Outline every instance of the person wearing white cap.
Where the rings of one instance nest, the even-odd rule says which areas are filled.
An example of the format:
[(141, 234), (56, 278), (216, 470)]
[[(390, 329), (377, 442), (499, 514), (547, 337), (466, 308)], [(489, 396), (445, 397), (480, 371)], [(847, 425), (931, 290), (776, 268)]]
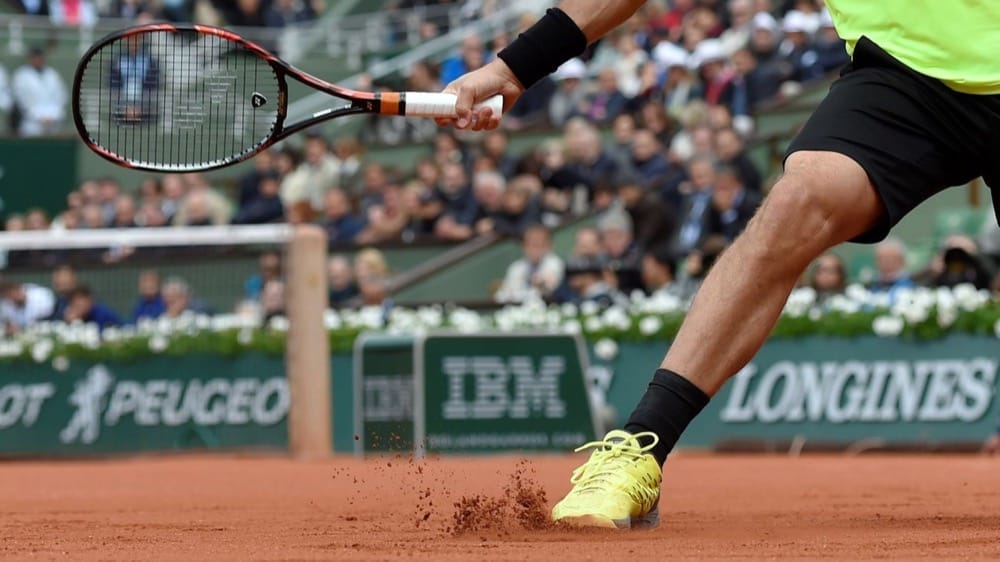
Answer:
[(728, 5), (730, 20), (730, 26), (720, 34), (719, 39), (725, 52), (730, 56), (748, 43), (752, 32), (754, 11), (753, 0), (729, 0)]
[(790, 62), (793, 68), (792, 74), (789, 78), (796, 82), (804, 82), (823, 77), (823, 69), (819, 62), (817, 53), (812, 47), (810, 39), (810, 24), (809, 17), (801, 11), (793, 10), (787, 13), (782, 22), (782, 29), (785, 39), (779, 50), (785, 59)]
[(558, 68), (553, 75), (557, 82), (557, 88), (549, 102), (549, 116), (550, 124), (556, 127), (560, 127), (576, 114), (587, 93), (582, 80), (588, 76), (587, 68), (584, 62), (578, 58), (574, 58), (567, 61)]
[[(902, 218), (933, 195), (981, 176), (992, 189), (995, 216), (1000, 220), (1000, 69), (996, 59), (1000, 2), (993, 0), (826, 0), (837, 28), (853, 59), (787, 148), (782, 174), (742, 234), (715, 260), (670, 347), (624, 427), (579, 448), (594, 450), (588, 460), (574, 472), (572, 489), (552, 508), (552, 518), (565, 524), (613, 528), (652, 527), (658, 525), (662, 466), (684, 432), (726, 382), (745, 367), (761, 348), (780, 316), (790, 294), (811, 262), (830, 248), (847, 241), (870, 243), (882, 241)], [(510, 106), (523, 90), (633, 15), (644, 1), (564, 0), (498, 54), (497, 60), (445, 87), (457, 96), (455, 116), (439, 122), (474, 129), (498, 127), (500, 116), (473, 105), (499, 93)]]
[(840, 69), (850, 61), (850, 57), (846, 50), (844, 41), (838, 35), (831, 16), (828, 10), (824, 9), (820, 15), (820, 26), (814, 41), (814, 48), (817, 53), (819, 64), (825, 73)]

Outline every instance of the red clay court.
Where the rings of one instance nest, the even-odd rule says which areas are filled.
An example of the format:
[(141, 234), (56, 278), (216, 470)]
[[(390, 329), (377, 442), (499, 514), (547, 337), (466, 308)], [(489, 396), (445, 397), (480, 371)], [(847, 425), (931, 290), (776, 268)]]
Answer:
[[(1000, 460), (979, 456), (906, 455), (824, 456), (751, 456), (680, 453), (668, 461), (661, 503), (662, 523), (655, 531), (619, 532), (546, 528), (530, 491), (544, 488), (550, 505), (569, 489), (569, 473), (584, 456), (486, 457), (413, 461), (405, 457), (362, 460), (344, 457), (322, 462), (301, 462), (278, 457), (176, 456), (99, 461), (9, 462), (0, 465), (0, 558), (16, 560), (476, 560), (636, 560), (654, 558), (715, 559), (813, 558), (846, 559), (871, 558), (1000, 559)], [(479, 529), (455, 534), (457, 503), (481, 494), (479, 505), (491, 513), (475, 522), (463, 517), (459, 525)], [(504, 502), (512, 483), (521, 490), (520, 507)]]

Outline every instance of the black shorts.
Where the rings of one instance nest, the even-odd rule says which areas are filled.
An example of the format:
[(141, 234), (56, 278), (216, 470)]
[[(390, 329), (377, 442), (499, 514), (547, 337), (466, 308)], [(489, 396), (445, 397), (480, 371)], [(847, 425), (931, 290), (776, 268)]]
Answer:
[(994, 208), (1000, 221), (1000, 95), (973, 95), (956, 92), (937, 80), (915, 72), (892, 57), (867, 38), (863, 36), (857, 43), (852, 61), (832, 85), (828, 94), (790, 145), (785, 156), (803, 150), (831, 151), (847, 155), (863, 167), (881, 197), (886, 213), (875, 227), (853, 241), (871, 243), (884, 239), (891, 228), (916, 206), (945, 188), (964, 184), (981, 175), (993, 191)]

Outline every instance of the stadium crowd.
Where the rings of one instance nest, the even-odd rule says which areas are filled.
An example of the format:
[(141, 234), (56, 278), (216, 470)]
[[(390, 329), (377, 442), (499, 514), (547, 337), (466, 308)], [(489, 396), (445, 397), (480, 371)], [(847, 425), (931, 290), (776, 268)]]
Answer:
[[(768, 180), (747, 153), (756, 109), (838, 69), (848, 58), (820, 0), (674, 0), (650, 2), (626, 25), (530, 89), (505, 116), (502, 129), (484, 134), (461, 134), (438, 128), (433, 122), (399, 118), (372, 118), (359, 137), (345, 136), (331, 141), (316, 131), (301, 137), (301, 146), (283, 146), (257, 155), (251, 169), (225, 190), (200, 174), (152, 176), (130, 191), (111, 178), (85, 180), (67, 196), (66, 209), (51, 218), (41, 209), (6, 216), (5, 230), (87, 229), (313, 222), (323, 227), (335, 252), (342, 247), (461, 242), (480, 235), (522, 236), (526, 258), (514, 264), (495, 294), (498, 302), (514, 302), (533, 292), (556, 303), (593, 298), (608, 303), (635, 290), (668, 290), (683, 300), (689, 298), (716, 258), (744, 227), (763, 197)], [(455, 53), (438, 64), (414, 63), (404, 80), (406, 89), (432, 91), (489, 60), (509, 39), (503, 35), (490, 38), (468, 36)], [(380, 300), (389, 271), (383, 261), (373, 274), (337, 257), (329, 267), (335, 283), (333, 304)], [(955, 268), (940, 265), (961, 251), (976, 258), (974, 282), (983, 287), (990, 283), (989, 264), (967, 238), (945, 252), (913, 282), (936, 283)], [(364, 145), (428, 143), (428, 152), (411, 170), (365, 158)], [(600, 215), (596, 228), (581, 229), (572, 255), (557, 257), (550, 252), (549, 229), (591, 211)], [(511, 149), (511, 136), (526, 130), (549, 130), (552, 138), (522, 152)], [(15, 99), (23, 99), (30, 117), (32, 96), (17, 93), (17, 75), (42, 75), (45, 53), (32, 53), (33, 63), (15, 73)], [(58, 255), (19, 252), (7, 257), (9, 264), (41, 262), (53, 266)], [(129, 248), (113, 248), (98, 255), (105, 264), (129, 259)], [(877, 282), (889, 285), (913, 275), (883, 271), (881, 257)], [(825, 256), (815, 270), (822, 287), (836, 256)], [(491, 9), (495, 2), (466, 2), (470, 15)], [(414, 3), (401, 1), (392, 7), (403, 10)], [(373, 83), (372, 88), (401, 86)]]

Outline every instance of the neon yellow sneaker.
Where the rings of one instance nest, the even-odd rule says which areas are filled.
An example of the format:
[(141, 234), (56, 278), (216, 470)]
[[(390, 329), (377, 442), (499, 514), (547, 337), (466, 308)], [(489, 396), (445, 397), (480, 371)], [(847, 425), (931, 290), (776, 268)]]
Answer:
[[(579, 526), (615, 528), (652, 528), (659, 524), (658, 504), (661, 479), (661, 468), (650, 451), (658, 441), (658, 436), (650, 432), (633, 434), (620, 430), (612, 430), (600, 441), (591, 442), (577, 448), (576, 453), (588, 449), (594, 449), (589, 460), (574, 471), (571, 480), (573, 488), (552, 510), (552, 519)], [(638, 437), (651, 437), (653, 442), (644, 446), (640, 445)]]

